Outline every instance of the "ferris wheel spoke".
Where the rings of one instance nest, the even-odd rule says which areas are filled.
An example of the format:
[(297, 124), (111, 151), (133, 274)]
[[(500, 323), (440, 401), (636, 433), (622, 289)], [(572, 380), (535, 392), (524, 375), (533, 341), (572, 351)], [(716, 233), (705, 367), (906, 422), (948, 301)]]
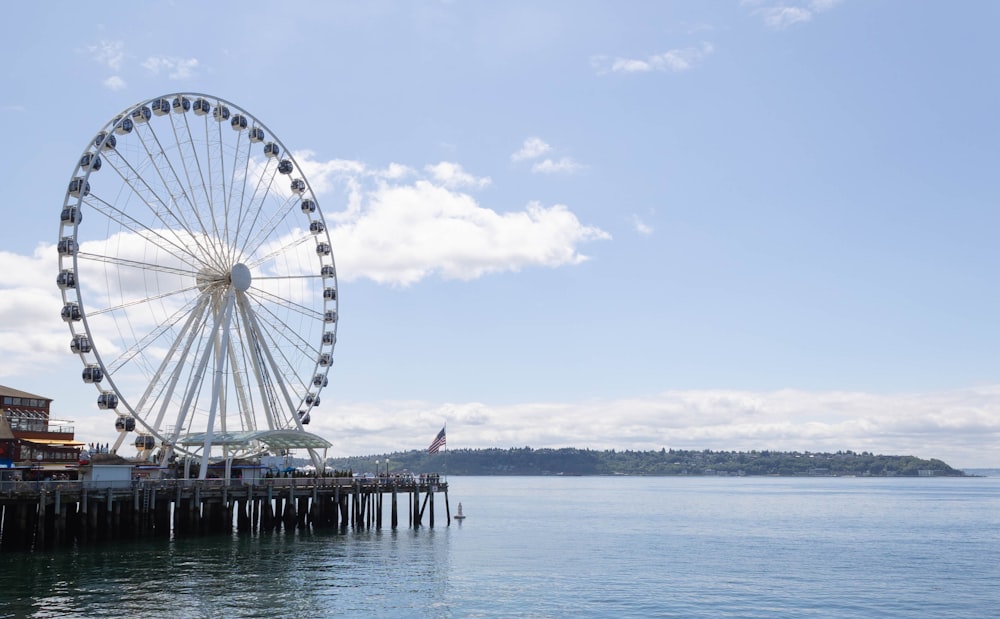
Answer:
[[(162, 428), (169, 406), (173, 400), (173, 395), (185, 369), (188, 356), (199, 338), (199, 334), (206, 328), (209, 303), (210, 298), (206, 295), (199, 307), (192, 314), (192, 318), (197, 316), (191, 324), (186, 337), (184, 346), (180, 350), (181, 354), (174, 366), (158, 411), (153, 427)], [(168, 440), (168, 444), (175, 445), (180, 432), (184, 429), (186, 411), (182, 407), (179, 411)], [(181, 336), (175, 341), (180, 342)]]
[[(249, 152), (239, 148), (243, 134), (240, 132), (236, 152), (239, 155), (246, 153), (241, 162), (234, 159), (233, 172), (233, 176), (230, 186), (231, 190), (229, 198), (226, 202), (226, 211), (230, 210), (233, 206), (237, 185), (239, 186), (239, 198), (236, 204), (240, 213), (251, 209), (244, 207), (249, 205), (245, 202), (246, 194), (247, 180), (250, 175), (250, 161)], [(235, 176), (240, 163), (242, 163), (242, 182), (237, 184)]]
[(197, 271), (177, 268), (155, 263), (131, 260), (114, 256), (103, 255), (87, 252), (78, 252), (77, 256), (82, 259), (97, 262), (102, 262), (119, 266), (133, 268), (143, 271), (155, 271), (174, 275), (197, 277)]
[(200, 263), (192, 263), (191, 259), (198, 260), (198, 257), (182, 244), (175, 243), (156, 230), (146, 226), (134, 218), (126, 214), (109, 203), (91, 194), (90, 198), (86, 204), (123, 228), (155, 246), (180, 261), (196, 269), (200, 269), (206, 265)]
[[(155, 130), (151, 124), (147, 123), (148, 130), (156, 146), (156, 150), (151, 150), (140, 132), (140, 139), (146, 151), (148, 158), (170, 198), (169, 202), (160, 201), (191, 236), (193, 241), (205, 257), (214, 259), (215, 266), (221, 266), (220, 256), (216, 255), (210, 248), (203, 245), (199, 238), (210, 238), (188, 189), (190, 182), (186, 185), (182, 180)], [(194, 231), (194, 227), (186, 219), (181, 204), (186, 204), (191, 210), (197, 222), (201, 237)], [(185, 160), (184, 151), (188, 149), (178, 143), (180, 147), (178, 156), (183, 164)], [(164, 173), (163, 166), (169, 171), (169, 176)], [(178, 205), (173, 209), (169, 209), (169, 204)], [(176, 141), (176, 130), (174, 133)], [(173, 121), (171, 116), (171, 126)]]
[[(255, 340), (262, 345), (263, 360), (268, 371), (272, 373), (274, 382), (280, 391), (286, 405), (285, 409), (291, 413), (296, 410), (296, 405), (288, 391), (287, 377), (275, 360), (272, 353), (272, 347), (268, 344), (277, 344), (272, 341), (268, 341), (252, 309), (248, 303), (242, 303), (241, 307), (243, 311), (244, 317), (252, 332)], [(293, 367), (289, 363), (288, 367)]]
[(303, 353), (314, 357), (320, 353), (319, 349), (314, 347), (295, 329), (286, 323), (269, 308), (261, 303), (259, 310), (256, 314), (264, 320), (272, 329), (276, 333), (283, 334), (285, 339)]
[[(200, 298), (193, 302), (186, 304), (179, 309), (165, 321), (136, 342), (126, 350), (108, 366), (108, 370), (113, 373), (120, 370), (137, 355), (156, 342), (166, 333), (182, 320), (187, 314), (204, 301)], [(99, 312), (91, 312), (92, 315)]]
[[(287, 336), (276, 330), (267, 328), (271, 325), (263, 324), (258, 321), (257, 326), (261, 338), (271, 344), (264, 349), (268, 354), (268, 359), (275, 372), (280, 371), (279, 363), (288, 368), (292, 367), (293, 360), (289, 358), (288, 353), (293, 351), (282, 345), (283, 340), (287, 342)], [(292, 380), (296, 375), (290, 371), (283, 384), (295, 390), (295, 396), (290, 396), (286, 391), (285, 395), (289, 402), (288, 410), (294, 412), (295, 408), (291, 401), (301, 399), (303, 394), (309, 390), (306, 384), (293, 384)]]
[[(253, 239), (243, 245), (243, 255), (252, 256), (270, 239), (266, 232), (276, 229), (295, 210), (289, 206), (290, 202), (286, 201), (284, 207), (275, 212), (269, 220), (262, 225), (261, 230)], [(281, 254), (313, 238), (311, 235), (303, 233), (301, 237), (294, 238), (283, 246), (271, 252), (254, 262), (255, 266), (261, 264), (272, 258)]]
[(282, 275), (278, 276), (255, 276), (253, 281), (266, 280), (280, 280), (303, 279), (322, 279), (323, 275)]
[[(205, 181), (197, 154), (198, 153), (188, 119), (188, 114), (180, 116), (183, 121), (183, 131), (179, 131), (173, 114), (170, 118), (176, 143), (181, 146), (179, 159), (183, 168), (186, 181), (186, 187), (193, 191), (198, 184), (192, 182), (192, 171), (189, 167), (187, 152), (194, 160), (192, 164), (200, 180), (200, 185), (206, 193), (207, 204), (209, 205), (208, 213), (212, 226), (212, 238), (219, 238), (217, 221), (213, 213), (212, 202), (209, 192), (210, 188)], [(198, 222), (204, 234), (208, 237), (208, 231), (201, 217), (199, 209), (192, 208), (195, 218)], [(220, 265), (224, 264), (223, 255), (217, 257)], [(194, 199), (185, 191), (185, 195), (190, 203)]]
[(206, 320), (199, 335), (200, 343), (204, 345), (199, 358), (196, 346), (195, 360), (193, 358), (187, 381), (186, 394), (178, 413), (176, 427), (183, 427), (186, 421), (192, 413), (192, 408), (204, 385), (207, 366), (212, 357), (213, 347), (222, 322), (216, 312), (215, 320)]
[[(202, 295), (186, 315), (184, 307), (168, 320), (168, 324), (152, 333), (147, 338), (150, 342), (155, 341), (170, 328), (177, 324), (181, 318), (186, 318), (183, 326), (174, 339), (156, 371), (151, 378), (146, 389), (135, 406), (136, 412), (145, 411), (147, 402), (153, 395), (156, 386), (160, 387), (153, 402), (160, 400), (164, 406), (169, 401), (176, 382), (175, 378), (176, 370), (183, 366), (183, 361), (190, 344), (186, 348), (181, 348), (182, 343), (186, 341), (190, 342), (189, 338), (203, 318), (209, 299), (208, 295)], [(174, 363), (174, 371), (168, 379), (164, 381), (164, 376), (172, 362)], [(144, 347), (135, 346), (137, 355)], [(174, 358), (180, 350), (181, 358)], [(124, 365), (123, 361), (118, 365)]]
[[(172, 200), (165, 199), (157, 189), (153, 187), (131, 162), (117, 151), (113, 151), (116, 157), (109, 157), (108, 162), (124, 183), (147, 207), (156, 220), (167, 230), (173, 230), (173, 225), (164, 217), (164, 213), (178, 225), (188, 238), (188, 242), (193, 243), (204, 253), (204, 248), (200, 246), (198, 240), (199, 236), (183, 216), (183, 212), (168, 207)], [(147, 158), (163, 183), (162, 188), (169, 192), (170, 190), (156, 162), (156, 158), (151, 151), (140, 133), (139, 138), (146, 153)], [(119, 165), (115, 165), (116, 161), (120, 163), (128, 173), (122, 170)], [(160, 149), (162, 156), (167, 157)], [(181, 245), (186, 245), (182, 239)], [(139, 183), (139, 187), (132, 183)]]
[(245, 369), (247, 366), (245, 354), (245, 348), (240, 340), (241, 330), (238, 325), (233, 330), (227, 350), (230, 366), (233, 370), (232, 374), (234, 390), (237, 398), (240, 413), (239, 417), (246, 431), (253, 431), (257, 430), (252, 414), (252, 399), (246, 383), (247, 378)]
[[(309, 318), (322, 318), (322, 313), (318, 312), (314, 309), (290, 301), (260, 288), (252, 287), (255, 295), (247, 295), (256, 300), (258, 304), (263, 304), (263, 299), (275, 304), (299, 313)], [(262, 299), (255, 299), (258, 294)]]
[(197, 285), (175, 290), (148, 297), (137, 299), (117, 305), (95, 310), (88, 311), (90, 316), (95, 316), (111, 312), (116, 312), (127, 308), (160, 300), (197, 289)]
[[(226, 168), (226, 158), (224, 148), (223, 131), (222, 122), (216, 122), (217, 138), (216, 142), (217, 148), (213, 150), (212, 145), (207, 138), (211, 130), (206, 129), (205, 156), (206, 164), (209, 169), (209, 175), (212, 176), (212, 165), (217, 162), (220, 172), (218, 176), (220, 185), (218, 189), (218, 199), (215, 194), (216, 188), (206, 183), (206, 191), (209, 196), (208, 201), (214, 213), (217, 209), (218, 203), (222, 204), (226, 231), (225, 242), (230, 251), (228, 257), (230, 262), (235, 262), (236, 257), (234, 252), (235, 240), (229, 237), (229, 224), (230, 212), (227, 187)], [(206, 116), (205, 122), (207, 127), (208, 120)]]
[[(209, 416), (206, 426), (207, 430), (205, 434), (199, 478), (204, 480), (207, 475), (207, 469), (211, 452), (212, 442), (217, 414), (221, 407), (224, 418), (225, 408), (225, 372), (227, 357), (222, 351), (227, 350), (229, 345), (230, 326), (235, 302), (236, 290), (230, 290), (224, 301), (224, 308), (221, 323), (217, 320), (215, 329), (222, 341), (218, 341), (216, 337), (211, 337), (210, 346), (215, 348), (216, 367), (212, 381)], [(221, 428), (224, 433), (226, 429), (223, 421)]]
[[(264, 338), (271, 345), (264, 349), (273, 357), (275, 350), (279, 358), (277, 360), (283, 365), (275, 367), (282, 367), (289, 368), (288, 372), (282, 372), (282, 375), (290, 375), (285, 384), (289, 383), (294, 374), (290, 369), (294, 367), (293, 361), (288, 357), (289, 347), (284, 345), (285, 341), (293, 348), (297, 348), (294, 342), (288, 336), (289, 330), (286, 328), (272, 328), (276, 326), (260, 320), (261, 316), (257, 313), (253, 313), (254, 325)], [(302, 391), (307, 387), (303, 384), (296, 385), (288, 385)], [(307, 354), (308, 350), (299, 350)], [(266, 327), (273, 327), (269, 329)]]
[[(278, 175), (278, 167), (276, 163), (272, 168), (269, 158), (260, 174), (253, 196), (246, 207), (242, 212), (237, 222), (236, 242), (242, 255), (246, 255), (247, 247), (251, 240), (249, 232), (240, 244), (240, 234), (245, 224), (247, 224), (247, 231), (258, 229), (266, 233), (270, 230), (266, 228), (258, 228), (258, 223), (267, 202), (267, 197), (271, 194), (275, 179)], [(265, 177), (267, 181), (261, 192)], [(259, 200), (255, 198), (261, 193)]]
[(252, 269), (258, 267), (276, 257), (284, 254), (305, 243), (311, 239), (311, 235), (305, 235), (293, 239), (284, 245), (274, 250), (252, 262), (248, 266)]
[(249, 317), (249, 310), (245, 298), (242, 294), (237, 300), (237, 309), (239, 313), (245, 353), (250, 358), (250, 365), (257, 383), (260, 398), (268, 429), (273, 430), (279, 427), (276, 411), (278, 404), (276, 395), (263, 356), (261, 339), (255, 330)]

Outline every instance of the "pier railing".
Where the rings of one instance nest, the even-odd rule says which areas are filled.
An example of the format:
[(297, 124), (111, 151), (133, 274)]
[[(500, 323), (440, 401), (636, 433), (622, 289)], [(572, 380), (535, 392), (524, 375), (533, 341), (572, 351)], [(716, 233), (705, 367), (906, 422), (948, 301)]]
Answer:
[(418, 490), (425, 492), (434, 491), (439, 487), (446, 486), (447, 481), (436, 474), (418, 476), (402, 475), (383, 477), (278, 477), (235, 479), (181, 479), (177, 478), (151, 479), (144, 478), (127, 480), (58, 480), (36, 481), (0, 481), (0, 496), (11, 496), (17, 494), (36, 494), (42, 492), (52, 493), (56, 491), (75, 493), (83, 490), (94, 491), (146, 489), (170, 490), (199, 488), (203, 490), (220, 489), (272, 488), (279, 489), (291, 488), (300, 489), (346, 489), (359, 488), (369, 491), (373, 490), (390, 491), (395, 490), (404, 492)]

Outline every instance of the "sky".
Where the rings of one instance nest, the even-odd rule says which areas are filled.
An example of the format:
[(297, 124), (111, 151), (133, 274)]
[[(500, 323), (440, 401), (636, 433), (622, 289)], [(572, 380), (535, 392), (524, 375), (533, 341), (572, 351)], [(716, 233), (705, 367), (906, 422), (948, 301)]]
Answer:
[(66, 2), (10, 4), (0, 26), (8, 51), (0, 68), (4, 225), (0, 234), (0, 384), (53, 398), (52, 417), (73, 421), (80, 441), (114, 442), (113, 415), (96, 407), (94, 387), (80, 381), (80, 358), (70, 354), (56, 278), (60, 208), (75, 165), (97, 131), (124, 109), (168, 93), (207, 93), (237, 103), (265, 123), (295, 155), (323, 207), (339, 275), (340, 320), (330, 384), (309, 428), (334, 443), (329, 455), (365, 455), (425, 448), (445, 424), (449, 449), (489, 447), (853, 451), (938, 458), (960, 468), (1000, 467), (1000, 295), (993, 283), (999, 266), (1000, 40), (995, 34), (1000, 4), (888, 0), (576, 1), (429, 1), (387, 2), (102, 3), (100, 12)]

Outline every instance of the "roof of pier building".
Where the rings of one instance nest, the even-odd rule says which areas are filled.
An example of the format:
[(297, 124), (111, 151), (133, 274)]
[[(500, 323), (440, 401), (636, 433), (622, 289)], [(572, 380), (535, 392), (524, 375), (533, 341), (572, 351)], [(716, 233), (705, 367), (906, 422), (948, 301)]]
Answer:
[[(296, 430), (266, 430), (251, 432), (214, 432), (209, 442), (213, 445), (227, 445), (244, 446), (253, 441), (259, 441), (272, 449), (327, 448), (332, 445), (329, 441), (315, 434)], [(205, 444), (206, 432), (199, 432), (185, 435), (179, 438), (177, 443), (186, 446), (196, 446)]]
[[(34, 394), (9, 387), (4, 385), (0, 385), (0, 398), (3, 398), (2, 402), (9, 398), (13, 399), (18, 398), (22, 400), (19, 406), (31, 406), (23, 400), (37, 400), (37, 408), (47, 408), (53, 399), (40, 395)], [(6, 404), (9, 406), (11, 402), (7, 401)]]

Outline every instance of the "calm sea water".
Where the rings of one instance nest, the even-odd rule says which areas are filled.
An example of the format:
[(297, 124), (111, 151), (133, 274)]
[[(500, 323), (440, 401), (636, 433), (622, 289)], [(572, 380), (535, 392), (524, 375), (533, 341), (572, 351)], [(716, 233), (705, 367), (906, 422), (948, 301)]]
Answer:
[(178, 617), (705, 617), (968, 618), (1000, 616), (1000, 479), (729, 478), (453, 477), (449, 480), (452, 511), (461, 500), (467, 519), (446, 527), (439, 512), (436, 528), (257, 535), (122, 543), (98, 548), (0, 555), (0, 617), (88, 617), (146, 615)]

